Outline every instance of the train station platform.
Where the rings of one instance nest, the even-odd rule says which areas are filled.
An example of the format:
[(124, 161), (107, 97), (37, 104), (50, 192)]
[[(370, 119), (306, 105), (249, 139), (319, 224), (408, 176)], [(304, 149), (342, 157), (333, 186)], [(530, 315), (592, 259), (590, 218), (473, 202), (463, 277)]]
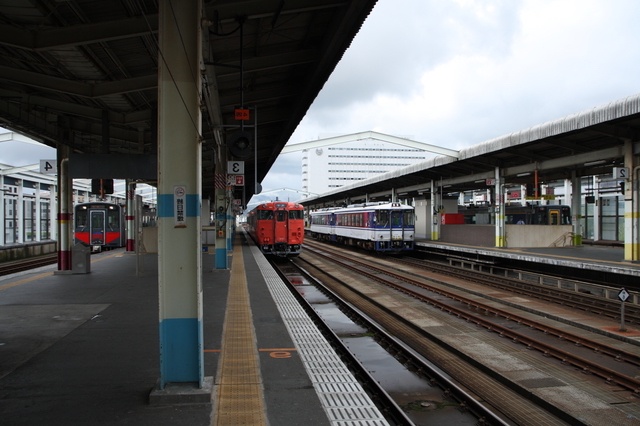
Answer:
[(146, 254), (143, 258), (144, 271), (136, 275), (136, 256), (121, 249), (93, 255), (90, 274), (54, 275), (54, 266), (0, 278), (0, 423), (4, 425), (203, 425), (242, 424), (301, 425), (355, 424), (360, 420), (372, 425), (387, 424), (359, 385), (260, 253), (239, 235), (234, 246), (230, 270), (214, 269), (215, 255), (203, 254), (203, 283), (205, 376), (213, 379), (211, 403), (174, 403), (153, 390), (159, 378), (158, 297), (158, 255)]
[(466, 256), (485, 256), (525, 262), (530, 262), (577, 269), (587, 270), (640, 277), (640, 263), (624, 261), (624, 248), (616, 246), (584, 245), (578, 246), (531, 248), (496, 248), (466, 245), (427, 240), (417, 240), (416, 249), (434, 249), (459, 253)]

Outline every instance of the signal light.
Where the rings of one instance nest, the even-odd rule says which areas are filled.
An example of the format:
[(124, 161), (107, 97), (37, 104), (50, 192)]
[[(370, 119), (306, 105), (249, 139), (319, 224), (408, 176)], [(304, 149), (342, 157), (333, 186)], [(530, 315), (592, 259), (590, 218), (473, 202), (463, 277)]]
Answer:
[(244, 159), (251, 157), (251, 150), (252, 136), (250, 132), (244, 131), (240, 131), (233, 134), (230, 138), (227, 144), (227, 147), (233, 156)]
[(114, 194), (114, 183), (113, 179), (92, 179), (91, 184), (91, 193), (100, 195), (109, 194)]

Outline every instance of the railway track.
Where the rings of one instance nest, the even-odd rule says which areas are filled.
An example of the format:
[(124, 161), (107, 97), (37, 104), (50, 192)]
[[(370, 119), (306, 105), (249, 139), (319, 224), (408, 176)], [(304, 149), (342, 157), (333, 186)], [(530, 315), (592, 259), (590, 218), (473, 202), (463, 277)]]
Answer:
[[(396, 262), (412, 266), (417, 266), (430, 271), (449, 276), (473, 281), (480, 284), (551, 302), (616, 319), (620, 319), (620, 302), (593, 295), (541, 284), (531, 283), (525, 281), (474, 270), (452, 266), (433, 261), (405, 257), (397, 260)], [(625, 322), (632, 324), (640, 324), (640, 307), (627, 303), (625, 310)]]
[[(330, 297), (353, 322), (363, 327), (373, 334), (376, 341), (413, 373), (427, 380), (431, 386), (438, 386), (442, 391), (443, 398), (454, 401), (458, 406), (458, 410), (462, 412), (469, 412), (477, 418), (477, 425), (486, 425), (505, 426), (510, 424), (497, 415), (473, 395), (461, 387), (447, 375), (443, 374), (441, 370), (435, 367), (413, 349), (389, 333), (382, 327), (345, 299), (342, 294), (333, 291), (328, 283), (334, 280), (318, 270), (312, 264), (304, 264), (314, 272), (309, 272), (297, 261), (291, 263), (296, 269), (325, 294)], [(317, 280), (316, 276), (322, 276), (322, 282)], [(385, 392), (383, 388), (378, 392)], [(279, 265), (273, 265), (278, 269)]]
[[(619, 390), (623, 388), (636, 396), (640, 391), (640, 382), (624, 370), (637, 372), (637, 366), (640, 362), (637, 353), (621, 351), (619, 348), (609, 347), (600, 343), (592, 342), (580, 336), (572, 336), (565, 330), (555, 330), (547, 324), (541, 325), (525, 317), (519, 317), (511, 312), (501, 310), (487, 304), (478, 303), (475, 299), (462, 297), (452, 292), (443, 291), (440, 285), (435, 287), (424, 283), (425, 279), (414, 276), (407, 272), (390, 272), (388, 267), (375, 266), (364, 260), (362, 255), (352, 256), (344, 256), (337, 254), (337, 250), (332, 245), (330, 253), (319, 253), (311, 247), (316, 244), (305, 245), (305, 253), (301, 260), (306, 260), (310, 254), (323, 257), (322, 262), (327, 262), (325, 269), (329, 268), (328, 262), (340, 264), (340, 268), (349, 268), (355, 275), (380, 282), (412, 297), (426, 302), (482, 328), (494, 332), (499, 336), (524, 345), (529, 349), (536, 349), (546, 357), (554, 357), (564, 363), (571, 364), (584, 373), (591, 373), (605, 379), (605, 385)], [(495, 320), (496, 315), (508, 319), (513, 323), (518, 324), (518, 328), (536, 328), (548, 334), (557, 334), (561, 341), (573, 339), (576, 346), (580, 345), (584, 349), (589, 348), (590, 352), (606, 353), (613, 359), (626, 362), (620, 364), (635, 366), (616, 369), (606, 367), (595, 361), (575, 355), (573, 350), (561, 349), (547, 341), (538, 340), (527, 333), (516, 331), (513, 326), (497, 324)], [(434, 292), (435, 296), (425, 295), (425, 285), (429, 292)], [(526, 394), (532, 394), (527, 390), (522, 390)], [(568, 419), (570, 424), (576, 419)], [(366, 294), (362, 292), (360, 299)], [(475, 315), (472, 311), (479, 312)]]
[(7, 262), (0, 264), (0, 276), (3, 276), (32, 269), (43, 266), (46, 266), (57, 263), (57, 253), (51, 255), (39, 256), (35, 258), (31, 258), (19, 261)]

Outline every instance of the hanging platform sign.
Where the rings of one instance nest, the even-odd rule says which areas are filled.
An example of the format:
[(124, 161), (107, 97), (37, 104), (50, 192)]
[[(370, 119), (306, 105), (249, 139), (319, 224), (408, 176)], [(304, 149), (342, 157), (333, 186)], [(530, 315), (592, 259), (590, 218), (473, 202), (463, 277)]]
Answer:
[(231, 174), (244, 174), (244, 161), (228, 161), (228, 173)]
[(43, 174), (57, 174), (57, 160), (53, 159), (49, 160), (40, 160), (40, 173)]
[(227, 185), (230, 186), (244, 186), (244, 175), (233, 175), (229, 174), (231, 175), (227, 175)]
[(237, 120), (249, 120), (250, 118), (250, 110), (248, 109), (235, 109), (234, 112), (234, 118)]

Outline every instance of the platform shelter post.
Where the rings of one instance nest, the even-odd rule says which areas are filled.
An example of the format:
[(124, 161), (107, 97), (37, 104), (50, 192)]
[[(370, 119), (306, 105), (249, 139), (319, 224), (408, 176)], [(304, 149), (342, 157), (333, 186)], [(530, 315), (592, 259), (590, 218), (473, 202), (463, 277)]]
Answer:
[(202, 389), (204, 379), (202, 305), (201, 223), (200, 211), (201, 195), (201, 121), (200, 102), (201, 80), (200, 76), (201, 48), (201, 0), (187, 0), (179, 2), (159, 1), (159, 50), (158, 113), (158, 211), (160, 378), (159, 386), (162, 390), (168, 382), (174, 384), (194, 382)]
[(222, 144), (219, 148), (219, 154), (216, 160), (215, 193), (215, 211), (214, 216), (216, 232), (215, 245), (215, 269), (228, 269), (227, 230), (227, 203), (228, 199), (227, 188), (227, 166), (226, 162), (227, 154), (226, 145)]
[(624, 239), (624, 260), (629, 261), (640, 261), (640, 248), (638, 231), (639, 221), (638, 203), (635, 201), (637, 196), (637, 171), (635, 168), (635, 156), (633, 152), (633, 143), (629, 140), (625, 140), (624, 151), (625, 155), (624, 159), (625, 173), (627, 169), (631, 172), (626, 176), (622, 176), (622, 180), (624, 188), (623, 191), (625, 201), (624, 205), (625, 217), (624, 223), (625, 228)]
[(60, 144), (57, 151), (58, 173), (58, 201), (57, 224), (59, 240), (58, 251), (58, 271), (65, 271), (71, 270), (71, 234), (73, 218), (72, 189), (72, 180), (69, 176), (68, 171), (69, 158), (68, 158), (70, 150), (69, 146)]
[(495, 206), (496, 210), (495, 217), (495, 247), (506, 247), (507, 245), (505, 227), (505, 204), (506, 194), (501, 179), (500, 169), (496, 166), (495, 171), (495, 188), (494, 192), (495, 196)]
[(125, 217), (126, 223), (126, 250), (131, 252), (135, 251), (135, 219), (136, 221), (134, 202), (136, 186), (136, 183), (131, 181), (127, 179), (125, 182), (126, 200), (126, 209), (127, 213)]

